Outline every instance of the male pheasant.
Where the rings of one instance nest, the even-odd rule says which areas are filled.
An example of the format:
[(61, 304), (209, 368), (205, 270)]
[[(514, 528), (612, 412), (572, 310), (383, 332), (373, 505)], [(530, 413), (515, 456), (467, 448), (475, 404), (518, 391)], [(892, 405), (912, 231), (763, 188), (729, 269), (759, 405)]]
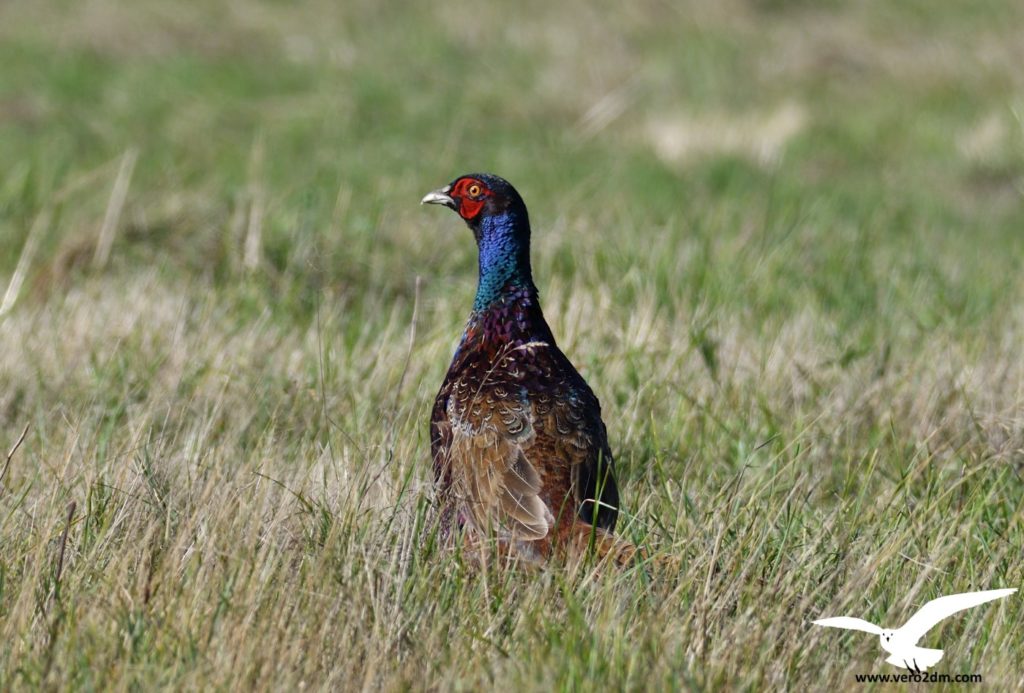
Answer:
[(434, 473), (441, 504), (443, 532), (449, 532), (453, 521), (462, 529), (468, 543), (482, 552), (486, 540), (495, 539), (500, 554), (536, 564), (555, 554), (576, 554), (588, 546), (621, 562), (635, 554), (632, 545), (612, 538), (620, 500), (613, 472), (613, 461), (597, 397), (557, 345), (542, 312), (530, 265), (530, 226), (526, 206), (517, 192), (505, 179), (485, 173), (459, 176), (452, 183), (423, 197), (422, 203), (445, 205), (458, 213), (471, 229), (478, 245), (479, 281), (472, 312), (434, 404), (430, 425)]

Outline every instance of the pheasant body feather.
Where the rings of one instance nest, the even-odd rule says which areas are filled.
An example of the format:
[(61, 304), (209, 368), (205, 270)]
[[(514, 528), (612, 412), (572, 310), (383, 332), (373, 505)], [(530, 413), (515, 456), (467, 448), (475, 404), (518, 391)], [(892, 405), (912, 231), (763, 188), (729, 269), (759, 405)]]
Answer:
[(529, 222), (525, 206), (514, 189), (500, 178), (479, 174), (460, 178), (435, 194), (460, 213), (473, 231), (479, 248), (479, 282), (473, 309), (446, 376), (437, 395), (431, 417), (432, 457), (444, 522), (465, 527), (479, 538), (495, 537), (512, 552), (529, 560), (538, 560), (579, 541), (580, 535), (611, 533), (617, 519), (619, 497), (612, 469), (612, 457), (597, 397), (558, 346), (542, 312), (529, 261)]

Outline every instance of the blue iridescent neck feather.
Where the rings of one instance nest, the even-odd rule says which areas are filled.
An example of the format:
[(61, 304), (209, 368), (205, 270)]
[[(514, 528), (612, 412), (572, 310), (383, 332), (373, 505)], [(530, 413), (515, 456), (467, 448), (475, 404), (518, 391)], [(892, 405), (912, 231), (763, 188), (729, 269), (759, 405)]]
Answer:
[(473, 308), (474, 312), (484, 311), (504, 298), (522, 294), (524, 289), (530, 297), (536, 297), (536, 290), (533, 283), (530, 262), (530, 234), (529, 221), (524, 210), (508, 209), (499, 214), (483, 216), (474, 230), (479, 250), (479, 279), (477, 292)]

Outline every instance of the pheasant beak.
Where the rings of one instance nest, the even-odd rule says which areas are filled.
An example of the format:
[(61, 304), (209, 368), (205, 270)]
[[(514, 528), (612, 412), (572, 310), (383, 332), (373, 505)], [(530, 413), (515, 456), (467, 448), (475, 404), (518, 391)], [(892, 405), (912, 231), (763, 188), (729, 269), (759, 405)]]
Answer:
[(457, 206), (455, 201), (448, 193), (451, 188), (450, 184), (438, 190), (432, 191), (422, 198), (421, 204), (437, 204), (442, 205), (454, 210)]

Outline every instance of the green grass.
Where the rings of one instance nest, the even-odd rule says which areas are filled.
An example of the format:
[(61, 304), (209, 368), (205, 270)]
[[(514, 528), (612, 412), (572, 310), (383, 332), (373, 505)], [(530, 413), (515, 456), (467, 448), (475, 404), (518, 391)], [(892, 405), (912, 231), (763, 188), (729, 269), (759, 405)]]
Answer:
[[(0, 489), (0, 688), (353, 689), (829, 689), (853, 684), (853, 673), (891, 672), (874, 637), (815, 628), (812, 619), (849, 613), (894, 626), (935, 595), (1024, 584), (1024, 274), (1024, 84), (1020, 76), (1024, 15), (1016, 2), (926, 3), (691, 2), (681, 6), (531, 2), (517, 11), (456, 1), (440, 11), (379, 3), (46, 3), (17, 1), (0, 5), (0, 289), (21, 276), (16, 302), (0, 320), (0, 464), (27, 425)], [(601, 398), (624, 496), (623, 531), (671, 569), (475, 571), (433, 541), (427, 417), (475, 291), (475, 245), (454, 216), (416, 204), (423, 193), (476, 169), (507, 176), (526, 198), (534, 225), (534, 270), (554, 333)], [(997, 690), (1021, 687), (1024, 603), (1019, 595), (947, 621), (921, 644), (946, 649), (939, 673), (981, 673)], [(137, 152), (124, 205), (104, 224), (122, 159)], [(115, 234), (108, 262), (93, 261), (103, 226)]]

